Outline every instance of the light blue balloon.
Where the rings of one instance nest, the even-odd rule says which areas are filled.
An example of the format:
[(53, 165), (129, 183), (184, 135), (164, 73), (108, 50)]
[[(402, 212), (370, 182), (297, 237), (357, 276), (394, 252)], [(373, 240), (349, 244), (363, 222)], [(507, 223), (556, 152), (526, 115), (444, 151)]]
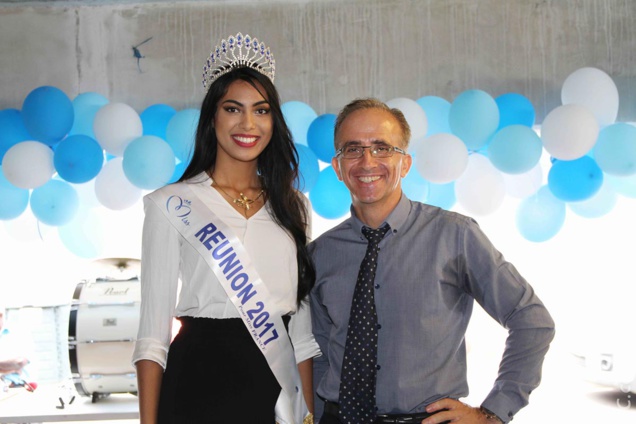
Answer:
[(299, 101), (289, 101), (281, 105), (282, 112), (287, 125), (292, 135), (294, 143), (308, 145), (307, 137), (309, 128), (312, 122), (316, 119), (318, 115), (310, 106), (303, 102)]
[(632, 175), (624, 177), (620, 177), (607, 174), (605, 177), (611, 186), (617, 193), (625, 197), (632, 198), (636, 198), (636, 175)]
[(188, 163), (182, 162), (178, 162), (175, 167), (175, 169), (171, 178), (170, 179), (169, 184), (177, 182), (183, 175), (188, 165)]
[(612, 175), (621, 176), (627, 176), (636, 174), (636, 128), (632, 125), (624, 123), (616, 123), (603, 128), (600, 132), (596, 143), (592, 151), (595, 158), (600, 168), (605, 172)]
[(564, 202), (556, 198), (547, 186), (543, 186), (533, 195), (525, 199), (519, 204), (516, 215), (516, 226), (521, 235), (526, 239), (533, 242), (544, 242), (554, 237), (561, 229), (564, 224), (566, 215), (566, 206)]
[(415, 101), (424, 109), (428, 121), (427, 136), (429, 136), (440, 133), (451, 133), (449, 121), (449, 115), (451, 106), (450, 102), (443, 98), (435, 96), (424, 96)]
[(0, 203), (0, 220), (10, 220), (19, 217), (27, 208), (29, 201), (29, 190), (19, 188), (13, 185), (7, 180), (2, 171), (0, 166), (0, 199), (3, 199)]
[(311, 191), (315, 185), (319, 177), (320, 169), (317, 156), (314, 153), (310, 148), (304, 145), (296, 144), (295, 146), (297, 150), (299, 158), (299, 175), (298, 180), (294, 181), (294, 187), (298, 190), (307, 193)]
[(540, 138), (531, 128), (521, 125), (510, 125), (499, 130), (492, 138), (488, 145), (487, 155), (494, 166), (501, 171), (510, 174), (520, 174), (531, 170), (539, 161), (542, 154), (543, 146)]
[(96, 114), (100, 108), (109, 103), (108, 99), (104, 96), (98, 93), (92, 92), (85, 92), (87, 93), (82, 93), (75, 97), (72, 102), (74, 113), (74, 120), (69, 135), (74, 135), (79, 134), (86, 135), (94, 139), (96, 138), (93, 129), (93, 123)]
[(332, 114), (323, 114), (314, 119), (308, 128), (307, 137), (307, 143), (309, 147), (314, 152), (318, 159), (328, 164), (335, 155), (334, 138), (334, 131), (336, 119), (336, 115)]
[(0, 163), (1, 163), (5, 153), (13, 146), (19, 142), (31, 140), (31, 136), (25, 127), (21, 112), (16, 109), (5, 109), (0, 111)]
[(24, 100), (22, 110), (22, 115), (26, 129), (32, 135), (33, 139), (40, 141), (48, 145), (53, 146), (68, 134), (73, 125), (74, 117), (74, 112), (72, 102), (60, 89), (49, 86), (42, 86), (31, 91)]
[(531, 102), (523, 95), (515, 93), (506, 93), (495, 98), (495, 101), (498, 107), (499, 113), (499, 128), (503, 128), (510, 125), (522, 125), (528, 127), (532, 127), (535, 122), (535, 109)]
[(145, 109), (140, 115), (140, 118), (142, 122), (143, 130), (143, 135), (151, 135), (156, 136), (165, 140), (168, 123), (176, 113), (176, 110), (171, 106), (164, 104), (154, 104)]
[(68, 250), (75, 255), (81, 258), (89, 259), (98, 257), (102, 255), (104, 241), (103, 232), (103, 227), (97, 216), (89, 208), (80, 207), (77, 215), (71, 222), (62, 226), (58, 227), (58, 233), (61, 241)]
[(569, 208), (576, 214), (585, 218), (598, 218), (603, 216), (610, 212), (617, 203), (618, 195), (609, 182), (605, 181), (599, 190), (595, 195), (588, 199), (578, 202), (574, 202), (568, 203)]
[(122, 166), (125, 175), (130, 182), (137, 187), (148, 190), (154, 190), (167, 184), (172, 177), (175, 169), (175, 156), (170, 146), (165, 141), (158, 137), (154, 136), (141, 136), (130, 142), (124, 151)]
[(481, 90), (467, 90), (462, 93), (452, 102), (449, 114), (449, 122), (452, 133), (459, 137), (466, 145), (468, 149), (474, 151), (478, 150), (487, 143), (488, 139), (495, 133), (499, 125), (499, 112), (498, 107), (494, 99), (487, 93)]
[(404, 193), (409, 199), (416, 201), (425, 202), (428, 196), (429, 190), (429, 182), (420, 175), (415, 166), (412, 166), (407, 175), (401, 180), (401, 186)]
[(37, 219), (45, 224), (53, 226), (60, 226), (69, 223), (74, 217), (77, 212), (79, 205), (79, 197), (75, 189), (68, 183), (64, 181), (52, 179), (45, 184), (33, 190), (30, 201), (30, 206), (33, 213)]
[(54, 166), (60, 177), (69, 182), (74, 183), (83, 183), (91, 180), (96, 177), (101, 169), (104, 162), (104, 154), (103, 150), (97, 141), (87, 135), (77, 134), (68, 137), (63, 140), (56, 146), (54, 154)]
[(443, 184), (438, 184), (429, 182), (428, 196), (425, 202), (430, 205), (439, 207), (450, 211), (456, 203), (455, 186), (455, 181)]
[(196, 109), (185, 109), (175, 113), (168, 123), (166, 130), (166, 141), (173, 150), (176, 157), (183, 162), (189, 162), (193, 152), (197, 127), (198, 126), (200, 111)]
[(553, 163), (548, 174), (548, 185), (554, 196), (563, 201), (568, 202), (579, 201), (587, 199), (591, 197), (598, 192), (603, 183), (603, 173), (594, 160), (588, 156), (584, 156), (578, 159), (569, 161), (558, 160)]
[(339, 181), (332, 166), (328, 166), (320, 172), (317, 182), (309, 194), (309, 198), (312, 204), (313, 210), (319, 215), (327, 219), (336, 219), (341, 218), (349, 212), (351, 203), (351, 198), (349, 192), (344, 183)]

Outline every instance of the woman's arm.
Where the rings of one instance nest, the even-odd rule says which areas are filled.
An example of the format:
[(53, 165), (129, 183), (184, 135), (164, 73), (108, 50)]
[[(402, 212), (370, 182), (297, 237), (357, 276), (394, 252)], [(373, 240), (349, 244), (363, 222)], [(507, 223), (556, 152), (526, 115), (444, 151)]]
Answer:
[(303, 393), (309, 412), (314, 413), (313, 382), (313, 359), (311, 358), (298, 363), (298, 368), (302, 384)]
[(163, 370), (162, 366), (155, 362), (150, 360), (141, 360), (136, 363), (138, 387), (138, 393), (140, 416), (140, 424), (155, 424), (157, 421), (159, 398), (163, 374)]

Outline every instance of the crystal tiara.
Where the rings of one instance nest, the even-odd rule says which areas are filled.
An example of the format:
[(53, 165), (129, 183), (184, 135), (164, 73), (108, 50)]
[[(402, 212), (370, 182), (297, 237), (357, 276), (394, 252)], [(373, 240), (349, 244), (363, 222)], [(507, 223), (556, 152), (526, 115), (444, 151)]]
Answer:
[(208, 89), (215, 80), (221, 76), (237, 68), (248, 67), (253, 69), (268, 77), (273, 83), (275, 72), (275, 61), (269, 49), (263, 42), (259, 42), (257, 38), (253, 38), (248, 35), (244, 36), (239, 32), (236, 36), (230, 35), (227, 40), (223, 39), (219, 45), (212, 51), (203, 68), (203, 77), (202, 81), (204, 89)]

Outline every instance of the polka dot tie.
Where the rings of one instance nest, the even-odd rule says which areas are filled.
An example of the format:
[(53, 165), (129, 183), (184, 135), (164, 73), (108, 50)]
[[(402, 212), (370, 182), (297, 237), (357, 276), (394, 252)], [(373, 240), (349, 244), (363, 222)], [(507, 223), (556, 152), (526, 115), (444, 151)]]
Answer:
[(374, 230), (363, 226), (362, 231), (368, 242), (367, 250), (360, 267), (352, 302), (341, 375), (341, 382), (339, 392), (339, 413), (341, 421), (346, 424), (358, 424), (373, 423), (376, 417), (375, 402), (377, 363), (377, 319), (374, 296), (374, 289), (373, 285), (376, 272), (379, 243), (389, 229), (388, 224)]

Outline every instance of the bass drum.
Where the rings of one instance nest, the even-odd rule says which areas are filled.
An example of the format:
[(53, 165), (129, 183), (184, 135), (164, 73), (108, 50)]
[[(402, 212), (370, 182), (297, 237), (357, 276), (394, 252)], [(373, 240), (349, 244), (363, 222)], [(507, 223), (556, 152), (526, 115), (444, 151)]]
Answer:
[(113, 280), (107, 279), (88, 282), (80, 282), (75, 289), (69, 317), (69, 355), (72, 378), (78, 393), (84, 396), (92, 396), (94, 400), (112, 393), (137, 393), (136, 371), (131, 362), (139, 320), (141, 293), (139, 279), (135, 277), (128, 280)]

